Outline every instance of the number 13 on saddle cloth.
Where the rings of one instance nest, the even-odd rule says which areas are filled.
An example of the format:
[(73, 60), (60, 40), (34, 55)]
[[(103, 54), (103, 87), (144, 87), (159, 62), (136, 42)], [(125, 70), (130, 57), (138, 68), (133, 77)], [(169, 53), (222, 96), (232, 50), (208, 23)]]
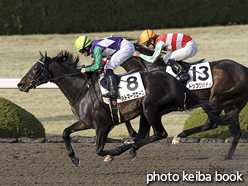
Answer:
[[(187, 81), (186, 86), (187, 88), (191, 90), (195, 90), (211, 88), (213, 84), (212, 74), (209, 62), (205, 61), (207, 62), (198, 63), (198, 64), (191, 65), (189, 70), (188, 73), (190, 75), (190, 79)], [(167, 66), (166, 71), (168, 73), (175, 77), (177, 76), (173, 71), (170, 66)]]

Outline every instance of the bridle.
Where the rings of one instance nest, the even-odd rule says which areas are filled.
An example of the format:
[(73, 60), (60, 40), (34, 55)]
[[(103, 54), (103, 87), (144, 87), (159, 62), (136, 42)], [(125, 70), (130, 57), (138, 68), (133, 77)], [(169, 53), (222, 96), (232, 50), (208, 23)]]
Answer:
[[(42, 67), (39, 73), (37, 74), (33, 73), (33, 69), (30, 69), (28, 73), (27, 72), (26, 77), (28, 77), (31, 81), (29, 85), (26, 87), (31, 87), (31, 85), (34, 89), (39, 85), (43, 83), (45, 83), (50, 81), (54, 78), (51, 78), (51, 74), (48, 70), (48, 63), (45, 63), (39, 60), (37, 62), (41, 63), (42, 65)], [(41, 75), (47, 73), (49, 77), (49, 79), (45, 80), (39, 80), (41, 79)]]
[[(36, 61), (42, 64), (42, 67), (39, 73), (37, 74), (33, 73), (33, 69), (30, 69), (30, 70), (26, 75), (31, 81), (27, 87), (25, 88), (33, 87), (35, 89), (38, 85), (49, 82), (53, 82), (53, 81), (61, 79), (67, 77), (73, 76), (79, 74), (81, 74), (81, 71), (79, 72), (72, 73), (57, 77), (52, 77), (52, 75), (48, 67), (49, 62), (46, 63), (41, 61), (41, 60)], [(70, 103), (71, 107), (72, 106), (76, 103), (80, 96), (83, 90), (83, 89), (87, 82), (87, 76), (85, 73), (86, 80), (85, 78), (85, 82), (76, 98), (73, 102), (74, 103)], [(49, 78), (44, 80), (41, 80), (41, 78), (43, 74), (46, 76), (50, 77)], [(31, 77), (30, 75), (31, 73)], [(32, 77), (33, 75), (33, 79)], [(48, 75), (45, 75), (46, 74)]]
[[(34, 89), (35, 88), (39, 85), (44, 83), (51, 82), (67, 77), (73, 76), (74, 75), (81, 74), (81, 72), (77, 72), (57, 77), (52, 77), (52, 76), (48, 68), (48, 63), (45, 63), (39, 60), (37, 62), (41, 63), (42, 64), (42, 68), (40, 72), (38, 73), (40, 74), (34, 74), (32, 71), (32, 69), (25, 75), (31, 80), (30, 85), (32, 85)], [(50, 78), (43, 80), (39, 80), (41, 79), (41, 75), (47, 73), (47, 76)], [(29, 76), (31, 75), (29, 74), (33, 74), (33, 78)]]

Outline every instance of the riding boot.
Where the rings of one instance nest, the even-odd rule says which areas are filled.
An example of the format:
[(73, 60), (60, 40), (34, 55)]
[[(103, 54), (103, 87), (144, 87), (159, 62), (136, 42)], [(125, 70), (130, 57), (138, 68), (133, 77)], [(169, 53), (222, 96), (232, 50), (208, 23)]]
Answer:
[(118, 97), (118, 90), (117, 81), (115, 75), (109, 75), (111, 76), (107, 76), (108, 80), (108, 86), (110, 90), (109, 91), (106, 95), (108, 97), (115, 99)]
[(189, 80), (190, 78), (190, 76), (188, 74), (178, 62), (174, 61), (171, 66), (173, 70), (175, 70), (176, 73), (179, 78), (179, 81), (184, 82)]
[(186, 72), (182, 72), (179, 78), (180, 78), (179, 81), (184, 82), (188, 81), (190, 78), (189, 74)]

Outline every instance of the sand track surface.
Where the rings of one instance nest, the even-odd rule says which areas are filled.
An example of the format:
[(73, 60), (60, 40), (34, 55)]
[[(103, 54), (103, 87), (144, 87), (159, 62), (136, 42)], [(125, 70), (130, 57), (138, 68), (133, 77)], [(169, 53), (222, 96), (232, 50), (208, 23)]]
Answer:
[[(147, 185), (147, 177), (155, 172), (161, 176), (163, 180), (168, 173), (177, 174), (180, 181), (169, 181), (165, 182), (156, 178), (155, 182), (150, 181), (150, 185), (165, 185), (166, 183), (170, 185), (192, 185), (192, 181), (183, 180), (183, 171), (187, 174), (191, 174), (195, 175), (199, 173), (212, 176), (212, 182), (205, 182), (195, 181), (195, 185), (223, 185), (232, 184), (229, 182), (215, 182), (215, 171), (221, 174), (242, 174), (243, 182), (237, 182), (233, 185), (248, 185), (248, 143), (239, 143), (236, 149), (236, 151), (232, 160), (223, 160), (230, 143), (184, 143), (173, 145), (162, 140), (158, 142), (150, 144), (141, 148), (137, 152), (137, 157), (134, 161), (130, 161), (129, 156), (129, 151), (115, 157), (114, 161), (109, 163), (104, 162), (104, 157), (98, 156), (95, 152), (95, 147), (92, 142), (72, 143), (76, 155), (81, 161), (80, 167), (76, 167), (71, 161), (66, 152), (65, 146), (62, 142), (58, 143), (0, 143), (0, 152), (1, 156), (0, 163), (1, 167), (0, 172), (0, 184), (5, 186), (10, 185), (51, 185), (55, 186), (72, 185), (102, 185), (106, 186), (125, 185), (140, 186)], [(107, 143), (104, 149), (110, 149), (122, 145), (122, 143)]]

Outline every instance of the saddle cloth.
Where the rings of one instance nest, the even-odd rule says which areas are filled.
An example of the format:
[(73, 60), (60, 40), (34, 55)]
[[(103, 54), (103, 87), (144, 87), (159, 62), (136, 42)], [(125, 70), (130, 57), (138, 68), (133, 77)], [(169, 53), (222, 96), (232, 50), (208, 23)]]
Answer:
[[(191, 90), (207, 89), (212, 87), (213, 83), (212, 74), (209, 62), (206, 61), (206, 62), (199, 63), (191, 65), (189, 70), (188, 73), (190, 77), (190, 78), (187, 82), (186, 87)], [(168, 73), (177, 78), (177, 75), (175, 74), (170, 66), (167, 66), (166, 71)]]
[[(120, 81), (118, 85), (118, 94), (117, 103), (119, 103), (139, 98), (145, 96), (145, 91), (142, 79), (139, 72), (137, 72), (135, 73), (129, 74), (121, 77)], [(101, 85), (103, 84), (101, 83), (100, 83), (104, 77), (104, 75), (100, 75), (99, 83), (102, 94), (105, 94), (109, 91)], [(105, 97), (103, 97), (103, 101), (107, 104), (110, 104), (110, 99)]]

